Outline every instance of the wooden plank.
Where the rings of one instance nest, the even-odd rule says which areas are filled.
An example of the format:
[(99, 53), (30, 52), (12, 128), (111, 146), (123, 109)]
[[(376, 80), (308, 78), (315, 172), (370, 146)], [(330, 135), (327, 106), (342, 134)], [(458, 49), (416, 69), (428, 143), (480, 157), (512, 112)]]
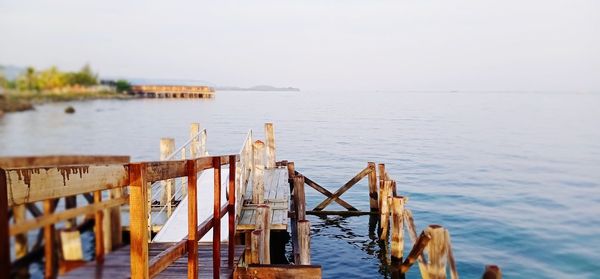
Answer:
[[(329, 198), (331, 198), (337, 203), (350, 211), (357, 211), (359, 210), (355, 208), (351, 205), (339, 197), (334, 197), (334, 195), (329, 191), (312, 180), (306, 177), (305, 178), (305, 183), (322, 194)], [(317, 211), (316, 207), (313, 211)]]
[(9, 216), (8, 214), (9, 210), (7, 190), (7, 182), (5, 170), (0, 169), (0, 268), (6, 275), (10, 274), (11, 268), (10, 240), (9, 229)]
[(183, 177), (187, 175), (186, 162), (185, 160), (172, 160), (170, 161), (161, 161), (145, 162), (146, 166), (147, 180), (151, 182), (176, 178)]
[(39, 228), (83, 215), (95, 214), (98, 211), (108, 208), (124, 204), (129, 201), (129, 196), (123, 196), (123, 197), (109, 200), (81, 207), (70, 209), (49, 215), (45, 215), (32, 219), (31, 219), (10, 227), (10, 234), (11, 236), (26, 232), (34, 229)]
[(213, 158), (214, 178), (214, 186), (213, 184), (214, 192), (213, 200), (214, 204), (213, 211), (214, 216), (219, 216), (213, 219), (213, 278), (219, 278), (220, 274), (220, 263), (221, 259), (220, 250), (221, 228), (221, 218), (220, 214), (221, 210), (221, 158)]
[(129, 184), (128, 165), (115, 164), (111, 165), (68, 166), (54, 167), (28, 168), (6, 169), (8, 192), (8, 201), (10, 206), (57, 198), (125, 186)]
[(130, 240), (131, 246), (130, 250), (131, 254), (130, 260), (131, 266), (131, 277), (136, 278), (145, 279), (149, 278), (148, 242), (149, 236), (147, 231), (148, 223), (148, 212), (147, 201), (149, 200), (148, 193), (148, 182), (146, 179), (146, 165), (143, 163), (129, 164), (129, 175), (131, 180), (130, 191)]
[(304, 265), (310, 265), (311, 261), (310, 244), (310, 221), (306, 220), (299, 220), (297, 225), (298, 227), (298, 235), (299, 257), (299, 261), (295, 264)]
[(265, 184), (264, 175), (264, 142), (258, 140), (253, 143), (253, 156), (254, 160), (253, 164), (254, 166), (253, 171), (252, 194), (252, 204), (260, 204), (264, 203), (264, 182)]
[(251, 254), (250, 259), (251, 259), (250, 263), (253, 264), (259, 264), (264, 263), (264, 231), (259, 229), (260, 230), (255, 230), (251, 232), (251, 241), (250, 250)]
[(276, 265), (250, 265), (247, 267), (238, 267), (234, 272), (233, 278), (240, 279), (252, 279), (256, 278), (275, 279), (321, 279), (322, 275), (321, 266), (317, 265)]
[(271, 215), (271, 210), (269, 205), (260, 205), (255, 209), (256, 215), (256, 230), (263, 230), (263, 256), (264, 261), (260, 263), (271, 264), (270, 257), (270, 225), (272, 220)]
[(198, 239), (199, 241), (197, 230), (197, 191), (197, 160), (187, 160), (188, 184), (188, 232), (187, 249), (188, 253), (187, 268), (187, 274), (188, 278), (198, 278)]
[(154, 277), (162, 271), (169, 267), (170, 264), (181, 257), (187, 253), (188, 243), (187, 238), (178, 242), (161, 252), (157, 255), (152, 258), (149, 263), (149, 275), (151, 278)]
[(264, 125), (265, 130), (266, 148), (266, 168), (275, 168), (276, 164), (276, 156), (275, 151), (276, 153), (275, 144), (275, 139), (273, 123), (265, 123), (265, 127)]
[(72, 155), (50, 155), (48, 156), (28, 156), (6, 157), (0, 157), (0, 168), (12, 168), (35, 167), (47, 166), (68, 165), (93, 165), (102, 164), (100, 165), (109, 164), (127, 164), (130, 160), (130, 156), (112, 156), (110, 155), (106, 156)]

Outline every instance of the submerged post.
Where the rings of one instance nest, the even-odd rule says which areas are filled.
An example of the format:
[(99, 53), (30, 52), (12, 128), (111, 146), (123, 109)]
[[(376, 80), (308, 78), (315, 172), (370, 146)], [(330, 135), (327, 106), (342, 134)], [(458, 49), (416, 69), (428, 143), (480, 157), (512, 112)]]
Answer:
[[(167, 207), (167, 214), (169, 218), (172, 213), (172, 198), (175, 192), (174, 186), (173, 179), (169, 179), (162, 182), (163, 190), (163, 194), (161, 200), (161, 204)], [(175, 148), (175, 140), (172, 138), (162, 138), (160, 141), (160, 161), (167, 160), (168, 156), (174, 152)]]
[(265, 123), (265, 127), (266, 149), (266, 158), (267, 156), (266, 167), (269, 168), (275, 168), (276, 164), (276, 155), (274, 130), (273, 123)]
[(403, 236), (404, 226), (403, 222), (404, 214), (404, 197), (392, 197), (392, 212), (393, 216), (392, 237), (392, 253), (391, 257), (392, 263), (401, 263), (403, 258), (403, 253), (404, 241)]
[(482, 276), (482, 279), (501, 279), (502, 277), (502, 273), (500, 268), (496, 265), (486, 265), (485, 268), (484, 272)]
[(298, 232), (299, 252), (299, 265), (311, 265), (310, 244), (310, 221), (306, 220), (299, 220), (298, 223)]
[(252, 199), (252, 204), (262, 204), (264, 201), (264, 171), (265, 167), (264, 162), (264, 143), (258, 139), (257, 141), (253, 143), (253, 160), (254, 169), (253, 176)]
[(368, 176), (369, 190), (370, 210), (371, 212), (375, 212), (379, 210), (378, 198), (377, 179), (376, 167), (374, 162), (368, 162), (368, 166), (371, 170)]
[(447, 254), (448, 242), (446, 230), (442, 226), (438, 225), (429, 225), (425, 231), (431, 238), (426, 248), (429, 256), (429, 263), (427, 267), (429, 278), (434, 279), (445, 279), (446, 277)]

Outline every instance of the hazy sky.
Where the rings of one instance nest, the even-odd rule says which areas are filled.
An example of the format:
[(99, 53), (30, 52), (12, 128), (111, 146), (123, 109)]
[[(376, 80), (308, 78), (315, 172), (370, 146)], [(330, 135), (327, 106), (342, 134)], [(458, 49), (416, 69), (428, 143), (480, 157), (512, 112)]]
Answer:
[(300, 87), (304, 89), (456, 90), (573, 90), (600, 91), (600, 1), (559, 0), (487, 0), (329, 1), (325, 0), (285, 1), (93, 1), (35, 1), (1, 0), (0, 5), (0, 64), (7, 65), (46, 67), (56, 65), (63, 69), (76, 69), (88, 62), (104, 76), (118, 76), (135, 78), (194, 79), (210, 81), (214, 84), (246, 86), (260, 84)]

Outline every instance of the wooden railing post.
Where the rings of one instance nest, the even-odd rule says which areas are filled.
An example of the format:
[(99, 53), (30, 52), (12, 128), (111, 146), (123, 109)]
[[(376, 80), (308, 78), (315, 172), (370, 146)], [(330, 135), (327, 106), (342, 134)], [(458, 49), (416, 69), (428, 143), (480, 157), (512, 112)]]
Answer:
[[(95, 241), (95, 256), (96, 262), (100, 263), (104, 262), (104, 243), (103, 222), (104, 214), (103, 210), (99, 210), (94, 213), (95, 218), (94, 219)], [(94, 203), (102, 203), (102, 191), (94, 191)]]
[(191, 157), (189, 158), (194, 159), (198, 157), (196, 156), (202, 155), (204, 155), (200, 153), (200, 140), (198, 136), (197, 135), (200, 131), (200, 124), (198, 123), (191, 123), (190, 128), (190, 137), (192, 140), (190, 146), (190, 153)]
[(220, 278), (220, 265), (221, 257), (220, 252), (221, 230), (221, 214), (220, 216), (221, 208), (221, 157), (213, 157), (214, 181), (214, 198), (213, 233), (213, 278)]
[(11, 270), (10, 239), (9, 230), (9, 218), (8, 211), (9, 213), (8, 202), (7, 183), (6, 174), (4, 170), (0, 169), (0, 269), (6, 274), (4, 275), (9, 275)]
[(304, 265), (311, 265), (310, 242), (310, 222), (307, 220), (299, 220), (298, 223), (298, 239), (300, 252), (299, 259), (299, 263), (297, 264)]
[(369, 162), (368, 165), (371, 170), (371, 171), (368, 176), (369, 188), (370, 212), (375, 212), (379, 210), (378, 198), (377, 179), (376, 166), (374, 162)]
[[(56, 269), (57, 260), (55, 256), (56, 255), (55, 240), (55, 234), (54, 225), (51, 224), (44, 226), (44, 250), (45, 268), (45, 272), (44, 274), (45, 278), (54, 278)], [(44, 216), (49, 216), (53, 214), (55, 207), (54, 199), (43, 200)]]
[(266, 158), (267, 156), (266, 168), (275, 168), (276, 164), (276, 158), (275, 139), (274, 132), (273, 123), (265, 123), (265, 127), (266, 149)]
[[(172, 213), (172, 198), (175, 192), (175, 187), (173, 179), (169, 179), (162, 182), (163, 188), (163, 193), (161, 201), (162, 205), (166, 206), (167, 210), (167, 216), (170, 217)], [(166, 160), (168, 156), (174, 152), (175, 148), (175, 140), (172, 138), (162, 138), (160, 141), (160, 161)]]
[(149, 271), (148, 266), (149, 262), (148, 253), (148, 241), (149, 237), (148, 232), (148, 208), (147, 204), (149, 199), (148, 182), (145, 177), (146, 167), (145, 163), (129, 164), (130, 190), (130, 232), (131, 266), (131, 278), (136, 278), (144, 279), (149, 278)]
[(447, 235), (446, 231), (442, 226), (438, 225), (429, 225), (425, 231), (431, 238), (426, 248), (429, 256), (429, 262), (427, 266), (427, 270), (429, 275), (429, 278), (434, 279), (446, 279), (447, 251), (448, 246), (447, 241)]
[(253, 166), (254, 164), (253, 173), (252, 204), (262, 204), (264, 201), (264, 167), (265, 169), (264, 160), (264, 144), (262, 141), (258, 140), (253, 143)]
[[(110, 236), (111, 238), (110, 243), (110, 247), (105, 247), (111, 251), (116, 248), (121, 246), (122, 242), (122, 238), (121, 215), (121, 206), (117, 206), (107, 210), (109, 217), (110, 221), (108, 222), (110, 226), (107, 229), (111, 231)], [(117, 199), (123, 197), (123, 188), (119, 187), (120, 188), (110, 189), (110, 195), (111, 199)]]
[(296, 219), (298, 220), (302, 220), (306, 219), (306, 204), (304, 186), (304, 176), (300, 175), (298, 175), (294, 177), (294, 194), (296, 213)]
[(404, 236), (403, 211), (404, 213), (404, 197), (392, 197), (392, 212), (393, 216), (392, 237), (392, 250), (391, 257), (392, 263), (401, 263), (403, 258)]
[(229, 156), (229, 178), (228, 201), (228, 234), (228, 264), (231, 268), (233, 265), (235, 249), (235, 223), (236, 211), (235, 207), (236, 199), (236, 185), (235, 185), (238, 174), (236, 164), (236, 156)]
[[(28, 251), (28, 237), (26, 232), (19, 234), (15, 235), (15, 244), (14, 248), (15, 252), (15, 259), (19, 259), (27, 255)], [(14, 224), (18, 224), (26, 220), (26, 205), (18, 205), (13, 207), (13, 218)], [(19, 268), (16, 272), (18, 278), (29, 278), (29, 271), (27, 266)], [(72, 220), (72, 219), (66, 222), (67, 226)]]
[(188, 278), (198, 278), (198, 250), (197, 227), (198, 220), (197, 205), (197, 180), (196, 159), (187, 160), (187, 173), (188, 181), (187, 185), (188, 191), (188, 238), (187, 242), (188, 258)]

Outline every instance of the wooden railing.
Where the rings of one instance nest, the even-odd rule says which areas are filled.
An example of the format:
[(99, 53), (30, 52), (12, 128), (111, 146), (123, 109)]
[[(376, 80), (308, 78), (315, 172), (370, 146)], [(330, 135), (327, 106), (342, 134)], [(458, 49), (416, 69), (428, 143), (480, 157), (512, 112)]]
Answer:
[[(102, 242), (102, 226), (103, 210), (130, 202), (131, 278), (149, 278), (158, 274), (174, 261), (187, 253), (188, 257), (188, 278), (197, 278), (198, 270), (198, 242), (212, 227), (213, 231), (213, 263), (214, 277), (218, 279), (220, 270), (221, 218), (228, 212), (229, 234), (228, 264), (233, 265), (234, 255), (235, 195), (236, 163), (240, 158), (239, 154), (220, 156), (209, 156), (188, 160), (96, 165), (75, 165), (55, 167), (8, 168), (0, 169), (0, 271), (11, 272), (10, 237), (37, 228), (43, 228), (46, 253), (46, 277), (53, 277), (54, 253), (53, 240), (54, 224), (82, 215), (94, 214), (96, 221), (96, 260), (102, 263), (104, 256), (104, 248)], [(148, 258), (148, 237), (149, 196), (148, 190), (152, 182), (187, 176), (188, 200), (188, 236), (152, 259)], [(214, 169), (214, 214), (198, 225), (197, 198), (197, 173), (207, 169)], [(42, 202), (44, 206), (44, 215), (31, 220), (12, 225), (8, 222), (12, 214), (11, 208), (35, 202)], [(73, 208), (54, 213), (56, 199), (93, 192), (94, 203), (83, 207)], [(221, 165), (229, 165), (228, 203), (221, 206)], [(129, 186), (129, 196), (102, 201), (101, 191), (119, 189)]]

